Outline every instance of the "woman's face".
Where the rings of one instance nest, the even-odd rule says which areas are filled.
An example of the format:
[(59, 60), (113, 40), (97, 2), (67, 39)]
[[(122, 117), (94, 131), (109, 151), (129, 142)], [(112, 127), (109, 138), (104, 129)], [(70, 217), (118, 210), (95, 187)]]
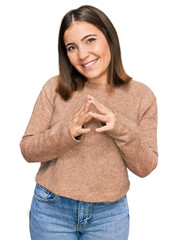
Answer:
[(82, 21), (74, 21), (69, 28), (65, 31), (64, 36), (64, 42), (67, 50), (67, 54), (69, 59), (71, 63), (76, 69), (79, 72), (86, 77), (89, 82), (98, 83), (107, 83), (107, 78), (108, 68), (110, 63), (111, 57), (110, 49), (107, 41), (103, 33), (97, 28), (93, 25), (89, 23)]

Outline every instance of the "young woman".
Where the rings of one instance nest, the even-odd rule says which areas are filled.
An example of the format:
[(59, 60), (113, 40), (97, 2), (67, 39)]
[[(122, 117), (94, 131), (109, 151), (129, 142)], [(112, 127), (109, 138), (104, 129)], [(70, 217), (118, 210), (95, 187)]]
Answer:
[(61, 24), (58, 43), (60, 75), (51, 78), (44, 85), (37, 100), (30, 120), (20, 145), (23, 156), (29, 162), (42, 162), (36, 177), (36, 184), (30, 212), (30, 231), (32, 240), (55, 240), (59, 239), (72, 240), (76, 239), (87, 240), (103, 239), (118, 240), (128, 240), (129, 226), (129, 209), (126, 195), (130, 185), (128, 175), (127, 168), (135, 174), (141, 177), (145, 177), (154, 170), (157, 165), (158, 156), (157, 147), (157, 107), (156, 98), (151, 89), (144, 84), (136, 81), (127, 75), (123, 68), (118, 37), (114, 27), (106, 15), (98, 9), (91, 6), (83, 6), (67, 13), (64, 17)]

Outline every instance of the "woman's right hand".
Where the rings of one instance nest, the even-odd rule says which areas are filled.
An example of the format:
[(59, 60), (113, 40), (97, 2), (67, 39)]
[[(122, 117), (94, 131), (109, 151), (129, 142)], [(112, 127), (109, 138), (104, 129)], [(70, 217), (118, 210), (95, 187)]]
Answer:
[(88, 114), (91, 103), (91, 97), (92, 96), (88, 95), (85, 100), (84, 102), (76, 114), (74, 115), (73, 116), (70, 121), (70, 127), (71, 135), (76, 138), (77, 137), (83, 134), (85, 134), (89, 132), (91, 130), (88, 128), (83, 128), (83, 125), (88, 122), (92, 119), (92, 118), (93, 117)]

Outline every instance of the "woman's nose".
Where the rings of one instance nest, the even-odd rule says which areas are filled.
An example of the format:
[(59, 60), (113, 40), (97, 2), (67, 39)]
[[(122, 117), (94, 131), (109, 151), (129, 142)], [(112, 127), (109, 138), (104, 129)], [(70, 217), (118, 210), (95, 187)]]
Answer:
[(89, 54), (88, 50), (84, 47), (80, 47), (78, 50), (78, 56), (80, 60), (83, 60), (87, 58)]

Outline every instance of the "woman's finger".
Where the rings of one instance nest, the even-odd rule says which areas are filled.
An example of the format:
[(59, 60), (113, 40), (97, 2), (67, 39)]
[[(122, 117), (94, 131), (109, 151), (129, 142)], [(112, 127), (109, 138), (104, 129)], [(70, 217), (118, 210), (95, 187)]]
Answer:
[(80, 135), (88, 133), (90, 130), (90, 128), (84, 128), (80, 129)]
[(88, 116), (88, 112), (87, 115), (85, 119), (85, 123), (89, 122), (93, 117), (89, 115)]
[(83, 113), (81, 112), (87, 113), (89, 110), (90, 104), (91, 106), (91, 97), (89, 94), (84, 101), (80, 109), (79, 108), (79, 113)]
[(90, 116), (94, 118), (99, 121), (105, 122), (105, 124), (108, 120), (108, 119), (107, 115), (98, 114), (94, 112), (90, 112), (88, 113), (89, 115)]
[(98, 132), (105, 132), (111, 130), (110, 126), (108, 125), (106, 125), (99, 128), (96, 128), (95, 131)]
[(80, 118), (78, 118), (78, 122), (80, 126), (81, 124), (81, 126), (86, 123), (90, 121), (92, 118), (91, 114), (90, 116), (89, 113), (88, 112), (80, 116)]
[(106, 114), (109, 112), (107, 111), (111, 111), (109, 109), (104, 106), (104, 105), (99, 102), (93, 97), (91, 97), (91, 102), (95, 107), (101, 114)]
[(91, 100), (90, 99), (86, 101), (88, 102), (85, 103), (84, 110), (83, 108), (84, 113), (87, 113), (89, 110), (91, 104)]

